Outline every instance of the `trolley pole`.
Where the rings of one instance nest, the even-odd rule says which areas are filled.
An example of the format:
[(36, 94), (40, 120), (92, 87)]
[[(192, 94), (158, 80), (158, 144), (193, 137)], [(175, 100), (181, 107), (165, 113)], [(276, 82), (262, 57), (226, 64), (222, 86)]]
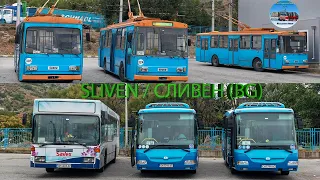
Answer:
[(127, 82), (125, 85), (125, 148), (129, 147), (128, 146), (128, 113), (127, 98), (128, 98), (127, 93)]
[(17, 0), (17, 15), (16, 26), (17, 28), (20, 23), (21, 11), (21, 0)]
[(215, 29), (215, 10), (214, 12), (215, 8), (215, 0), (212, 0), (212, 31), (216, 30)]
[(123, 20), (123, 0), (120, 0), (120, 11), (119, 18), (119, 22), (120, 24)]
[(229, 0), (229, 31), (232, 31), (232, 0)]

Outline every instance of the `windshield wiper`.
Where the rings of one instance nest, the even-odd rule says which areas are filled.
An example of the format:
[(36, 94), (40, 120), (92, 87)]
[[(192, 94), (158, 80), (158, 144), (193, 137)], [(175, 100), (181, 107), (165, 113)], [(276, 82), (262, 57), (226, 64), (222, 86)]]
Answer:
[(277, 149), (284, 150), (288, 152), (293, 153), (292, 151), (287, 149), (275, 146), (251, 146), (250, 149), (247, 150), (243, 153), (246, 153), (254, 149)]
[(180, 149), (187, 152), (191, 152), (189, 150), (177, 147), (178, 146), (168, 145), (156, 145), (152, 147), (150, 147), (150, 148), (145, 150), (144, 153), (148, 152), (149, 150), (154, 149), (158, 147), (169, 147), (169, 149)]
[(70, 142), (70, 144), (74, 144), (74, 143), (87, 147), (86, 144), (87, 143), (79, 143), (79, 141), (75, 140), (69, 140), (65, 142)]

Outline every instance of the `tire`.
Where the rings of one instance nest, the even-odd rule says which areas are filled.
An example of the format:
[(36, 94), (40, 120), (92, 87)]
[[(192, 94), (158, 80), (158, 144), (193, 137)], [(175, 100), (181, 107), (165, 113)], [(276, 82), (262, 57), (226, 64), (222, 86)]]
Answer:
[(191, 170), (190, 173), (192, 174), (196, 174), (197, 172), (197, 170)]
[(104, 59), (104, 64), (103, 68), (105, 73), (108, 74), (110, 73), (107, 71), (107, 66), (106, 59)]
[(107, 156), (105, 155), (108, 153), (105, 153), (104, 160), (104, 164), (101, 168), (96, 170), (98, 173), (103, 173), (106, 165), (107, 160)]
[(46, 168), (46, 172), (49, 173), (50, 173), (54, 172), (54, 168)]
[(231, 175), (232, 174), (236, 174), (237, 172), (238, 171), (233, 168), (230, 168)]
[(141, 170), (139, 171), (143, 174), (146, 173), (146, 170)]
[(219, 62), (219, 58), (215, 55), (212, 57), (211, 64), (212, 62), (212, 66), (219, 67), (220, 66)]
[(281, 175), (289, 175), (290, 171), (281, 171)]
[(125, 73), (124, 75), (125, 71), (124, 73), (124, 67), (122, 63), (121, 64), (119, 70), (119, 77), (122, 82), (126, 82), (125, 77)]
[(254, 59), (253, 63), (253, 67), (255, 71), (261, 72), (265, 69), (261, 68), (263, 67), (262, 61), (260, 59), (256, 58), (257, 59)]

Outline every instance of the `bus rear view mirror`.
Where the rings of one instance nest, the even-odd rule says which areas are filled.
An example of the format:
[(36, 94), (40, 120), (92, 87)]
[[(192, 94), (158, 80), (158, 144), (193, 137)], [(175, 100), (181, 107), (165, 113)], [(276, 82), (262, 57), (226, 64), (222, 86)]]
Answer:
[(188, 39), (188, 46), (191, 46), (191, 39)]
[(131, 34), (133, 33), (129, 33), (127, 38), (129, 39), (127, 40), (130, 44), (132, 41), (133, 35)]
[(199, 129), (204, 129), (204, 122), (201, 120), (198, 121), (199, 127)]
[(298, 129), (303, 129), (304, 128), (304, 124), (302, 119), (299, 117), (295, 118), (297, 119), (297, 123)]
[(128, 126), (131, 127), (135, 127), (135, 118), (132, 114), (130, 118), (128, 121)]
[(19, 44), (19, 35), (18, 32), (15, 36), (15, 44)]
[(86, 33), (86, 41), (89, 42), (91, 41), (90, 33)]
[(25, 125), (27, 124), (27, 114), (25, 113), (23, 113), (22, 120), (22, 124)]

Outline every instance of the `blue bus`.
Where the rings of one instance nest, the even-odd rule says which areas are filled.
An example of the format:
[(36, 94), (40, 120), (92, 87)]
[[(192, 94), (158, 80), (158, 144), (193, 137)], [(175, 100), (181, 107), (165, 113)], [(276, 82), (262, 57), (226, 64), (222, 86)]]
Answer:
[(309, 68), (308, 62), (307, 43), (306, 33), (298, 32), (277, 31), (271, 28), (247, 28), (243, 30), (235, 32), (218, 32), (202, 33), (197, 35), (196, 52), (196, 61), (201, 62), (210, 63), (214, 66), (226, 65), (227, 66), (235, 66), (253, 68), (257, 71), (262, 71), (266, 69), (277, 70), (279, 71), (291, 69), (305, 69)]
[(186, 82), (188, 79), (188, 46), (191, 42), (188, 38), (188, 25), (179, 22), (169, 21), (153, 18), (144, 17), (140, 11), (140, 15), (137, 17), (131, 14), (126, 22), (111, 25), (100, 30), (100, 47), (98, 52), (99, 58), (98, 64), (106, 73), (110, 73), (120, 77), (120, 81), (182, 81)]
[[(45, 168), (47, 172), (52, 172), (56, 169), (93, 169), (99, 172), (103, 172), (107, 164), (116, 162), (117, 154), (119, 150), (119, 136), (120, 116), (99, 100), (56, 99), (34, 99), (32, 122), (32, 143), (31, 150), (30, 167), (35, 168)], [(26, 119), (23, 119), (24, 124), (26, 124)]]
[(252, 102), (248, 103), (243, 103), (234, 110), (226, 111), (224, 118), (224, 139), (222, 148), (225, 165), (230, 168), (232, 174), (241, 171), (280, 171), (282, 175), (288, 175), (290, 171), (298, 171), (298, 149), (296, 135), (295, 120), (299, 129), (303, 127), (303, 123), (300, 117), (294, 114), (293, 110), (285, 107), (284, 104), (276, 102)]
[(198, 138), (198, 128), (200, 124), (196, 117), (196, 111), (192, 109), (186, 103), (176, 103), (166, 102), (164, 103), (153, 103), (146, 105), (145, 109), (139, 109), (137, 121), (133, 118), (131, 121), (134, 125), (131, 143), (131, 163), (132, 167), (137, 165), (137, 169), (141, 171), (142, 173), (149, 170), (186, 170), (192, 173), (196, 173), (199, 161), (198, 144), (197, 140)]
[[(83, 26), (82, 21), (71, 18), (66, 18), (58, 16), (52, 16), (53, 9), (46, 15), (40, 15), (38, 11), (35, 16), (25, 18), (23, 22), (19, 24), (16, 31), (15, 40), (16, 45), (14, 55), (14, 69), (17, 75), (19, 81), (65, 81), (82, 80), (83, 62), (83, 40), (82, 36), (83, 30)], [(90, 34), (87, 32), (87, 41), (90, 41)]]

